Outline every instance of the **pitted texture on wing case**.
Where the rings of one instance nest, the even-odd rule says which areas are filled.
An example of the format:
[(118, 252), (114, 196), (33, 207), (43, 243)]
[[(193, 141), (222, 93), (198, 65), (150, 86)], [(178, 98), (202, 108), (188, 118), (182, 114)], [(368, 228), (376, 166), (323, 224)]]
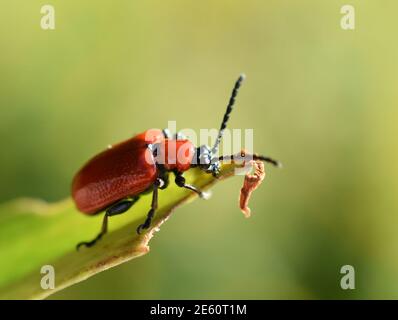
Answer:
[(153, 156), (147, 145), (150, 143), (158, 143), (160, 139), (161, 130), (152, 130), (142, 133), (130, 139), (115, 145), (99, 154), (86, 163), (83, 167), (76, 175), (72, 184), (72, 195), (78, 209), (83, 212), (89, 214), (95, 214), (113, 203), (123, 198), (136, 195), (150, 188), (156, 178), (157, 170)]

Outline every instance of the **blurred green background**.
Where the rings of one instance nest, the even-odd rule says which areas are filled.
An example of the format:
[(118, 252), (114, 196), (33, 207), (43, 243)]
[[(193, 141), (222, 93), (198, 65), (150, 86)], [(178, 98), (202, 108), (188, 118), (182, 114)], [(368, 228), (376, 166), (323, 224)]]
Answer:
[[(171, 299), (233, 298), (237, 299), (318, 298), (398, 298), (398, 203), (396, 194), (398, 185), (397, 119), (398, 47), (396, 40), (398, 5), (396, 1), (249, 0), (197, 1), (169, 0), (68, 1), (0, 0), (0, 137), (3, 145), (0, 160), (0, 202), (26, 195), (56, 201), (68, 197), (72, 175), (86, 160), (106, 146), (149, 128), (167, 126), (167, 120), (176, 120), (179, 128), (218, 128), (233, 82), (241, 71), (248, 76), (231, 119), (229, 128), (254, 128), (255, 149), (283, 161), (284, 170), (269, 168), (266, 181), (254, 195), (251, 204), (253, 216), (247, 221), (238, 210), (237, 199), (243, 177), (237, 177), (215, 187), (211, 200), (194, 202), (179, 209), (151, 242), (151, 252), (145, 256), (105, 272), (56, 294), (50, 298)], [(356, 30), (346, 32), (340, 28), (340, 7), (348, 2), (356, 8)], [(46, 32), (40, 28), (40, 7), (47, 3), (55, 6), (56, 30)], [(340, 288), (340, 267), (347, 264), (354, 265), (356, 273), (356, 289), (345, 291)]]

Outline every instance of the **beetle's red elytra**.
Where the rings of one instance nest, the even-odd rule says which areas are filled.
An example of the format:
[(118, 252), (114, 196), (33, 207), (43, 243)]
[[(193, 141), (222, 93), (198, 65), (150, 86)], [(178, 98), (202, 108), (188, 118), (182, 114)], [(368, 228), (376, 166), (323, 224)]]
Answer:
[[(85, 214), (92, 215), (105, 211), (101, 232), (93, 240), (79, 243), (77, 249), (81, 246), (91, 247), (107, 233), (108, 217), (127, 212), (143, 193), (152, 192), (152, 202), (146, 219), (137, 229), (137, 234), (149, 228), (157, 208), (159, 189), (164, 189), (168, 186), (170, 173), (174, 174), (176, 185), (190, 190), (198, 194), (201, 198), (205, 198), (205, 193), (195, 186), (186, 183), (183, 173), (193, 167), (197, 167), (207, 173), (218, 176), (221, 162), (234, 159), (235, 155), (230, 155), (217, 157), (218, 148), (231, 113), (238, 90), (245, 77), (241, 75), (235, 83), (226, 111), (224, 115), (216, 141), (212, 148), (205, 145), (196, 148), (193, 143), (177, 134), (173, 138), (167, 130), (150, 129), (129, 139), (114, 145), (95, 156), (84, 165), (75, 176), (72, 183), (72, 197), (78, 209)], [(280, 165), (277, 161), (261, 155), (245, 155), (244, 158), (267, 162), (277, 166)]]

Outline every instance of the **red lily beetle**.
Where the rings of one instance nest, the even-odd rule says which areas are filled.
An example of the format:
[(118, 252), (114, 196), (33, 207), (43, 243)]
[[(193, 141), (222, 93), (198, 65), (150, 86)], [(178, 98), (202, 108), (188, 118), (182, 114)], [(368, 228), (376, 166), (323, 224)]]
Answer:
[[(158, 189), (163, 189), (167, 187), (169, 182), (169, 173), (173, 173), (175, 177), (175, 183), (180, 187), (188, 189), (196, 193), (201, 197), (205, 198), (205, 193), (196, 187), (186, 183), (183, 173), (193, 167), (198, 167), (205, 172), (216, 176), (219, 172), (221, 161), (234, 159), (234, 155), (216, 157), (219, 145), (231, 113), (239, 87), (244, 79), (242, 74), (235, 83), (215, 144), (212, 148), (204, 145), (197, 148), (188, 140), (177, 134), (172, 138), (168, 130), (150, 129), (134, 137), (115, 145), (100, 153), (86, 163), (74, 177), (72, 185), (72, 197), (78, 209), (82, 212), (89, 215), (95, 215), (105, 210), (102, 229), (95, 239), (87, 242), (82, 242), (77, 245), (77, 249), (81, 246), (92, 247), (107, 231), (108, 217), (124, 213), (138, 200), (140, 195), (147, 192), (152, 192), (152, 203), (146, 219), (137, 229), (138, 235), (144, 229), (148, 229), (157, 209), (158, 197)], [(278, 166), (278, 162), (270, 158), (254, 154), (255, 155), (245, 155), (245, 158), (264, 161)]]

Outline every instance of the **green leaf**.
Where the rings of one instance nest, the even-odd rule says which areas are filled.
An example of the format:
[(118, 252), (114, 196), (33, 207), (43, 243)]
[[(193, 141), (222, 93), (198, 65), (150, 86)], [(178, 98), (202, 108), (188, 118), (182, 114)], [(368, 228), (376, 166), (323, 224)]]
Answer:
[[(151, 194), (143, 196), (126, 214), (109, 218), (109, 232), (94, 246), (90, 248), (82, 248), (76, 252), (75, 245), (81, 241), (90, 240), (96, 236), (99, 231), (102, 221), (102, 215), (91, 217), (83, 215), (76, 210), (71, 199), (52, 204), (36, 199), (19, 199), (0, 205), (0, 299), (42, 299), (64, 288), (88, 278), (100, 272), (129, 260), (143, 255), (149, 252), (148, 244), (154, 233), (176, 207), (197, 197), (194, 193), (171, 184), (167, 189), (159, 191), (159, 206), (152, 227), (142, 234), (137, 236), (135, 229), (144, 221), (150, 206)], [(204, 189), (208, 188), (218, 180), (199, 170), (193, 169), (185, 174), (188, 182)], [(52, 265), (55, 270), (55, 289), (45, 290), (41, 288), (40, 282), (43, 276), (40, 269), (45, 265)], [(233, 174), (238, 165), (228, 164), (222, 167), (219, 181)]]

